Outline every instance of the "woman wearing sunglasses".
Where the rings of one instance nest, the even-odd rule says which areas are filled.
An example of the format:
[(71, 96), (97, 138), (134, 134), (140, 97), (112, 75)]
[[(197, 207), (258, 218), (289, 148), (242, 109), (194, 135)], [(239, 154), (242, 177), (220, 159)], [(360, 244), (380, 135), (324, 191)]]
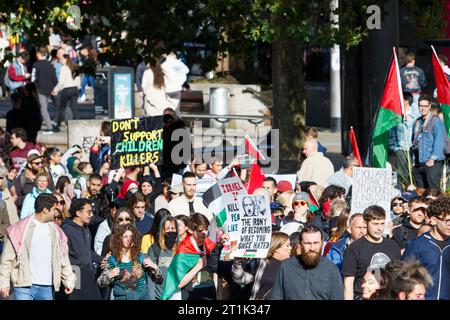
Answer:
[(104, 257), (108, 254), (110, 254), (111, 249), (110, 248), (110, 243), (111, 239), (114, 235), (118, 227), (125, 224), (131, 224), (135, 226), (135, 221), (134, 217), (130, 211), (130, 210), (124, 207), (118, 209), (112, 226), (112, 230), (110, 235), (109, 235), (105, 238), (103, 243), (101, 255)]
[(396, 226), (401, 225), (401, 221), (402, 221), (405, 215), (405, 210), (404, 206), (405, 202), (401, 197), (395, 197), (391, 202), (391, 221), (393, 221), (394, 226)]
[(69, 212), (69, 207), (68, 207), (64, 197), (63, 196), (63, 195), (58, 192), (53, 192), (53, 195), (57, 198), (58, 202), (57, 205), (57, 209), (61, 211), (63, 218), (63, 219), (70, 218), (71, 216)]
[(288, 216), (285, 217), (282, 223), (282, 228), (279, 230), (282, 232), (288, 231), (289, 234), (296, 231), (300, 231), (308, 222), (309, 210), (309, 195), (305, 192), (300, 192), (295, 195), (292, 201), (292, 205), (293, 211), (289, 212)]

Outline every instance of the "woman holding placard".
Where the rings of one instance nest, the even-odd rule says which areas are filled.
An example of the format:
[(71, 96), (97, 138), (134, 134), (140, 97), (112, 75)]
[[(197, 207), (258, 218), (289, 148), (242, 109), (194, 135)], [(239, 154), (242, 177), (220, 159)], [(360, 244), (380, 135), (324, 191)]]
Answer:
[(247, 260), (235, 257), (232, 268), (232, 276), (233, 280), (236, 284), (243, 285), (253, 283), (250, 299), (253, 300), (264, 300), (265, 298), (270, 292), (272, 288), (278, 271), (282, 261), (290, 257), (291, 253), (291, 246), (289, 237), (287, 234), (280, 232), (273, 232), (270, 246), (267, 257), (264, 259), (257, 259)]

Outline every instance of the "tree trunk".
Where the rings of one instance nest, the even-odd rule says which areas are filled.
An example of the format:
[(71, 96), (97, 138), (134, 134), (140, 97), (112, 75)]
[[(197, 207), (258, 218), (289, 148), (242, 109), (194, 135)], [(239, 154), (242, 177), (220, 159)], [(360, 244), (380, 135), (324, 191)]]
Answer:
[[(273, 128), (279, 130), (279, 147), (280, 158), (284, 160), (290, 160), (297, 159), (299, 151), (303, 142), (303, 131), (305, 127), (305, 113), (306, 109), (304, 88), (303, 59), (303, 47), (300, 41), (292, 39), (279, 35), (274, 38), (272, 44), (272, 71), (273, 93)], [(282, 18), (276, 17), (272, 21), (276, 23), (283, 23)]]

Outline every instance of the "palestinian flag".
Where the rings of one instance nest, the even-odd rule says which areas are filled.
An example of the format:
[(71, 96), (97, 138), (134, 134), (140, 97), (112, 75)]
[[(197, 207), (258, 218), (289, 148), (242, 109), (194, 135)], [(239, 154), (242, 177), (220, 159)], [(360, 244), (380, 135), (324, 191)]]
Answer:
[(244, 185), (246, 188), (248, 194), (253, 194), (254, 190), (261, 187), (265, 178), (265, 176), (261, 169), (256, 161), (252, 164), (251, 168), (249, 180), (247, 184), (248, 185)]
[(318, 211), (320, 207), (319, 203), (313, 193), (309, 190), (308, 191), (309, 199), (310, 205), (309, 203), (309, 208), (310, 212), (314, 212)]
[(372, 155), (372, 166), (385, 169), (388, 155), (388, 150), (389, 130), (402, 122), (402, 117), (404, 108), (403, 103), (403, 96), (398, 63), (395, 48), (393, 48), (393, 56), (386, 81), (380, 106), (377, 113), (375, 124), (372, 135), (373, 154)]
[(254, 141), (247, 135), (245, 135), (245, 153), (250, 155), (254, 157), (256, 160), (260, 160), (261, 159), (265, 160), (265, 158)]
[(227, 218), (227, 214), (225, 204), (222, 199), (222, 194), (219, 186), (216, 182), (215, 184), (205, 191), (202, 197), (204, 205), (212, 212), (213, 212), (216, 218), (216, 223), (218, 228), (222, 227), (225, 222)]
[[(200, 256), (200, 251), (194, 239), (188, 234), (185, 239), (181, 242), (173, 259), (168, 269), (165, 277), (163, 293), (162, 292), (161, 300), (169, 300), (178, 289), (178, 286), (183, 278), (197, 263)], [(209, 256), (211, 252), (215, 247), (215, 243), (207, 237), (204, 242), (204, 246), (207, 256)]]
[(433, 52), (432, 61), (437, 91), (438, 98), (440, 105), (444, 118), (444, 122), (447, 134), (447, 137), (450, 137), (450, 83), (440, 64), (435, 50), (433, 46), (431, 46)]

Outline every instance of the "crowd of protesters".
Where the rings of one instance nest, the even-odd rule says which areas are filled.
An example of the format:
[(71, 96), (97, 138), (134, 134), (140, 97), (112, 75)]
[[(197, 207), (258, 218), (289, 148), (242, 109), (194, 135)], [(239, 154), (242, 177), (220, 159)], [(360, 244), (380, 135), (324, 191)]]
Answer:
[[(4, 152), (0, 166), (1, 201), (0, 206), (0, 230), (2, 253), (0, 263), (0, 287), (2, 299), (70, 299), (156, 300), (239, 299), (311, 299), (315, 300), (364, 299), (450, 299), (450, 283), (448, 275), (450, 263), (450, 200), (436, 189), (428, 189), (423, 192), (397, 190), (392, 199), (392, 212), (375, 205), (367, 207), (363, 212), (350, 214), (352, 191), (352, 170), (359, 163), (352, 155), (346, 158), (341, 171), (305, 170), (303, 166), (314, 166), (317, 162), (307, 163), (308, 159), (325, 157), (318, 150), (318, 141), (314, 137), (305, 141), (304, 160), (295, 185), (266, 176), (252, 194), (266, 195), (270, 202), (272, 221), (272, 237), (267, 257), (263, 259), (246, 259), (234, 257), (236, 247), (223, 251), (229, 243), (229, 235), (218, 230), (214, 215), (202, 200), (203, 190), (197, 190), (197, 183), (202, 179), (209, 179), (214, 183), (236, 173), (248, 188), (251, 170), (242, 168), (236, 159), (225, 166), (218, 158), (208, 164), (198, 155), (193, 155), (190, 163), (167, 174), (167, 158), (162, 164), (113, 170), (110, 165), (111, 123), (105, 120), (99, 129), (99, 136), (87, 157), (79, 146), (70, 147), (64, 154), (56, 148), (33, 143), (24, 128), (14, 128), (1, 147)], [(171, 184), (173, 172), (183, 175), (181, 184)], [(320, 161), (326, 166), (328, 158)]]
[[(174, 164), (171, 158), (171, 132), (185, 126), (179, 115), (180, 93), (185, 83), (188, 70), (172, 52), (166, 55), (164, 63), (156, 62), (140, 65), (137, 83), (143, 94), (143, 106), (147, 116), (164, 115), (164, 155), (162, 164), (115, 169), (111, 168), (111, 123), (105, 120), (99, 129), (99, 136), (87, 155), (76, 144), (63, 153), (56, 148), (35, 143), (43, 121), (46, 132), (58, 131), (65, 120), (66, 105), (70, 104), (74, 118), (78, 118), (77, 99), (85, 101), (85, 85), (92, 85), (97, 51), (81, 47), (80, 55), (65, 41), (49, 56), (48, 48), (38, 48), (32, 70), (27, 66), (30, 56), (23, 50), (8, 70), (9, 87), (14, 108), (7, 114), (7, 129), (0, 131), (0, 294), (3, 299), (30, 300), (228, 300), (344, 300), (443, 300), (450, 300), (450, 200), (441, 189), (442, 168), (446, 157), (444, 128), (441, 118), (431, 113), (432, 97), (419, 93), (411, 84), (424, 82), (411, 57), (402, 73), (405, 83), (405, 109), (410, 119), (391, 132), (392, 167), (398, 171), (400, 179), (392, 195), (390, 213), (375, 204), (350, 215), (352, 200), (352, 173), (359, 161), (353, 156), (346, 157), (342, 169), (335, 172), (331, 161), (324, 155), (326, 148), (319, 143), (316, 128), (307, 128), (296, 184), (266, 176), (254, 189), (253, 194), (264, 195), (270, 201), (272, 230), (270, 246), (266, 258), (250, 259), (235, 257), (236, 245), (229, 249), (230, 237), (217, 227), (215, 214), (204, 203), (199, 181), (205, 179), (215, 182), (234, 175), (249, 189), (252, 170), (241, 168), (238, 158), (225, 165), (219, 158), (207, 163), (201, 155), (193, 154), (190, 163)], [(47, 109), (49, 98), (59, 102), (58, 115), (52, 122)], [(80, 90), (76, 78), (80, 64), (83, 70)], [(182, 183), (172, 184), (173, 173), (182, 175)], [(407, 160), (411, 147), (412, 167)]]

